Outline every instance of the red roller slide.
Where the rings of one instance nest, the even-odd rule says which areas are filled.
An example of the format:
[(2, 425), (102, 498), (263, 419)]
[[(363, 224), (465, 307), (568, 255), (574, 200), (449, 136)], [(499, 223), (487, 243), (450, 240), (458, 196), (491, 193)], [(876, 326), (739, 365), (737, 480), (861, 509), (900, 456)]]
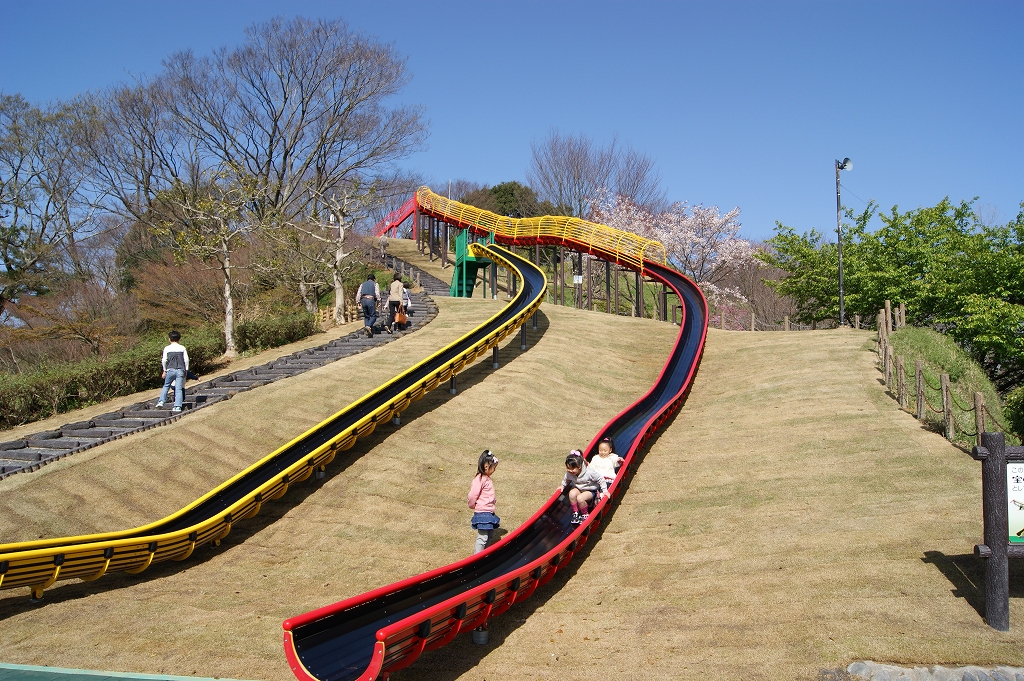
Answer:
[[(570, 525), (571, 508), (564, 494), (554, 494), (530, 519), (489, 549), (464, 560), (284, 621), (284, 649), (294, 675), (305, 681), (370, 681), (411, 665), (423, 652), (447, 645), (458, 633), (471, 631), (525, 598), (548, 581), (579, 551), (610, 513), (639, 461), (638, 454), (652, 435), (685, 402), (698, 368), (707, 332), (707, 303), (699, 288), (689, 278), (656, 262), (644, 261), (644, 274), (668, 287), (679, 298), (684, 312), (678, 335), (662, 371), (652, 388), (597, 432), (584, 453), (588, 458), (596, 452), (598, 441), (607, 436), (615, 442), (614, 452), (624, 453), (625, 461), (610, 488), (611, 498), (602, 500), (586, 522)], [(587, 244), (560, 238), (560, 244), (583, 251), (589, 250)], [(532, 242), (520, 238), (516, 244), (549, 243), (547, 238)]]

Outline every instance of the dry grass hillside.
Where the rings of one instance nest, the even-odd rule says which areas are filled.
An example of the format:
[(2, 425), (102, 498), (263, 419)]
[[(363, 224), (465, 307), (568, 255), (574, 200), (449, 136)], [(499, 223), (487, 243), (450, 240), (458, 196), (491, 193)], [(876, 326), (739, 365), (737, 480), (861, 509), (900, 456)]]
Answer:
[[(649, 449), (618, 509), (585, 555), (534, 596), (491, 622), (491, 646), (473, 646), (466, 635), (391, 678), (441, 681), (612, 678), (679, 679), (810, 679), (859, 659), (911, 664), (1024, 664), (1024, 585), (1017, 567), (1011, 583), (1011, 631), (996, 633), (984, 624), (981, 571), (969, 551), (981, 536), (980, 465), (899, 411), (879, 384), (868, 334), (846, 330), (794, 334), (710, 331), (701, 372), (687, 404)], [(237, 529), (220, 548), (132, 577), (121, 575), (51, 589), (42, 606), (31, 606), (24, 591), (0, 593), (3, 662), (286, 681), (292, 678), (281, 653), (280, 622), (290, 616), (463, 557), (473, 545), (464, 498), (479, 450), (487, 446), (504, 455), (495, 481), (500, 514), (511, 529), (527, 518), (554, 487), (565, 451), (581, 444), (654, 381), (675, 331), (666, 324), (547, 306), (525, 354), (513, 339), (497, 372), (486, 359), (459, 378), (463, 389), (456, 398), (439, 389), (410, 408), (401, 427), (385, 427), (330, 466), (326, 480), (305, 483)], [(398, 342), (237, 397), (169, 427), (119, 441), (32, 474), (0, 481), (0, 541), (120, 526), (152, 519), (177, 507), (482, 319), (501, 301), (442, 301), (438, 320)]]
[[(642, 336), (634, 320), (586, 316), (556, 308), (539, 314), (539, 331), (529, 331), (530, 349), (522, 354), (516, 335), (501, 353), (502, 368), (494, 372), (488, 357), (461, 375), (457, 397), (440, 388), (413, 405), (403, 416), (401, 427), (385, 426), (330, 465), (326, 479), (299, 484), (280, 501), (266, 504), (258, 518), (239, 524), (219, 549), (198, 551), (189, 561), (156, 566), (139, 576), (113, 575), (89, 584), (59, 584), (47, 591), (44, 606), (30, 605), (24, 590), (0, 592), (0, 625), (4, 631), (2, 661), (155, 673), (265, 679), (291, 679), (280, 648), (281, 622), (290, 616), (464, 557), (471, 551), (474, 537), (464, 499), (480, 452), (485, 446), (499, 452), (503, 463), (496, 479), (503, 518), (510, 529), (528, 518), (561, 479), (565, 452), (580, 445), (655, 380), (674, 328), (649, 321)], [(440, 315), (422, 330), (382, 347), (236, 397), (169, 426), (111, 443), (32, 473), (0, 481), (0, 541), (115, 529), (149, 521), (171, 512), (494, 313), (502, 301), (439, 299)], [(588, 368), (580, 358), (593, 357), (597, 368)]]

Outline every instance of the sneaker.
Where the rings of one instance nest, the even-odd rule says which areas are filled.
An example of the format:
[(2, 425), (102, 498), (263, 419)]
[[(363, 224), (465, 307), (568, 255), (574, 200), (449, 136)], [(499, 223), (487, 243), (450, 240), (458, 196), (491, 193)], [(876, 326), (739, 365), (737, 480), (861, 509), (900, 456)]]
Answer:
[(164, 403), (162, 402), (158, 402), (155, 404), (155, 408), (160, 408), (164, 407)]
[(573, 512), (572, 518), (570, 522), (572, 525), (580, 524), (581, 520), (581, 515), (577, 512)]
[(580, 514), (579, 515), (579, 522), (581, 523), (586, 521), (589, 517), (589, 513), (585, 512)]
[(182, 411), (182, 408), (180, 407), (174, 407), (172, 410), (172, 412), (176, 413)]

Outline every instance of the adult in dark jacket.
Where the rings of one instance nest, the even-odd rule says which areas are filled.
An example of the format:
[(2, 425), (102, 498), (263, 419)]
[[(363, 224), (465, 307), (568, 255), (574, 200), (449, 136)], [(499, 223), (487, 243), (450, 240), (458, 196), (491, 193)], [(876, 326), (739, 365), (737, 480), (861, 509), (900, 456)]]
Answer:
[(380, 289), (375, 280), (375, 275), (371, 272), (357, 290), (356, 297), (356, 304), (361, 306), (364, 320), (364, 329), (368, 338), (373, 336), (372, 326), (377, 322), (377, 306), (381, 297)]

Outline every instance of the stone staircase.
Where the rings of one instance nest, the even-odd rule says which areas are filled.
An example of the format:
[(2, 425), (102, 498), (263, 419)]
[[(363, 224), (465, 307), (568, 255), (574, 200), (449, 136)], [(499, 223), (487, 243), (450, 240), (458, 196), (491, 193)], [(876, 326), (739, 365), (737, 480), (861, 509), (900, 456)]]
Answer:
[[(37, 432), (20, 439), (0, 443), (0, 479), (19, 473), (38, 470), (42, 466), (77, 452), (139, 432), (177, 421), (200, 409), (230, 398), (238, 393), (306, 372), (338, 360), (390, 342), (416, 330), (436, 318), (438, 310), (432, 296), (449, 294), (448, 285), (421, 270), (420, 279), (424, 291), (412, 294), (412, 309), (406, 329), (393, 334), (379, 333), (370, 338), (360, 329), (317, 347), (299, 351), (258, 366), (230, 373), (186, 388), (182, 411), (174, 413), (169, 406), (157, 408), (155, 399), (137, 403), (87, 420), (65, 424), (58, 429)], [(392, 267), (408, 264), (392, 258)]]

